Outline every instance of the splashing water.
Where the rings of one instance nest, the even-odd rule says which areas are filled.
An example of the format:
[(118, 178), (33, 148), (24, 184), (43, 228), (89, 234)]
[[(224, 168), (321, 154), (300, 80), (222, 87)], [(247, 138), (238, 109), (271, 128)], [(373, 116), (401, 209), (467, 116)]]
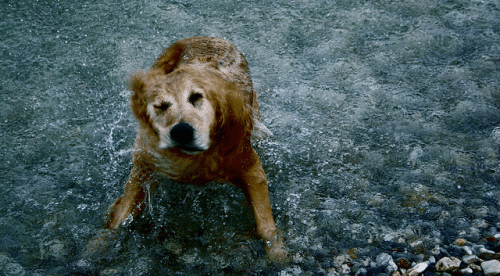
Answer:
[[(496, 1), (281, 1), (267, 2), (223, 1), (176, 1), (169, 3), (149, 0), (88, 2), (21, 1), (0, 3), (1, 58), (0, 149), (3, 159), (0, 169), (0, 269), (5, 275), (118, 274), (125, 275), (184, 274), (262, 274), (297, 275), (304, 272), (323, 273), (334, 266), (334, 257), (354, 248), (359, 256), (374, 256), (398, 243), (405, 246), (441, 244), (461, 235), (473, 239), (477, 233), (497, 231), (499, 203), (500, 151), (500, 7)], [(269, 181), (273, 212), (291, 253), (291, 263), (281, 266), (266, 262), (263, 243), (255, 236), (255, 223), (241, 191), (229, 185), (187, 186), (165, 180), (155, 194), (148, 194), (149, 211), (120, 232), (100, 261), (81, 260), (80, 253), (90, 238), (102, 227), (108, 206), (120, 195), (131, 168), (131, 153), (137, 124), (129, 110), (127, 80), (132, 71), (147, 69), (166, 46), (179, 39), (198, 35), (223, 37), (238, 46), (246, 55), (259, 96), (263, 121), (275, 136), (256, 145)]]

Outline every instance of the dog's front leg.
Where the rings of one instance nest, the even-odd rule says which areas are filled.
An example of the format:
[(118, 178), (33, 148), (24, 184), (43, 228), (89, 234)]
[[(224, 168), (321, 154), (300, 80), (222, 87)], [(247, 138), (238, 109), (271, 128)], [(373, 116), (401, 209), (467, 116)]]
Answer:
[(235, 184), (242, 189), (253, 211), (257, 226), (257, 233), (261, 236), (265, 243), (268, 255), (272, 260), (282, 262), (287, 261), (287, 251), (284, 245), (282, 237), (276, 226), (273, 216), (270, 203), (267, 179), (259, 158), (255, 151), (252, 149), (251, 160), (251, 165), (249, 169), (243, 173)]
[[(82, 256), (86, 258), (96, 257), (103, 253), (108, 245), (108, 240), (115, 237), (115, 230), (125, 223), (132, 220), (135, 217), (140, 214), (144, 207), (144, 202), (146, 194), (144, 182), (149, 181), (151, 177), (150, 171), (141, 168), (136, 165), (135, 164), (125, 185), (124, 194), (115, 201), (113, 205), (109, 208), (108, 219), (105, 228), (97, 232), (97, 233), (88, 243)], [(149, 185), (153, 185), (151, 182)]]
[[(145, 190), (144, 183), (150, 180), (151, 175), (149, 171), (138, 166), (135, 164), (125, 185), (124, 194), (116, 200), (110, 208), (109, 207), (108, 218), (105, 228), (109, 230), (116, 230), (122, 225), (132, 220), (143, 211), (145, 204), (146, 191)], [(151, 186), (151, 190), (155, 187), (152, 187), (153, 183), (147, 183)]]

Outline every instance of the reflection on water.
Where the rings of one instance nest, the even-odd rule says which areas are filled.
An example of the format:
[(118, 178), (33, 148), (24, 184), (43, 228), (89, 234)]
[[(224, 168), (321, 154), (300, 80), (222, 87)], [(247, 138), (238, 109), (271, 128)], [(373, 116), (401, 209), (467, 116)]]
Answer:
[[(165, 3), (150, 0), (141, 2), (89, 2), (19, 1), (1, 4), (0, 149), (3, 159), (0, 169), (0, 268), (7, 275), (117, 274), (130, 275), (183, 272), (187, 274), (236, 274), (322, 272), (334, 266), (333, 258), (355, 247), (358, 256), (374, 256), (397, 245), (406, 248), (421, 244), (432, 248), (435, 244), (448, 243), (460, 235), (474, 240), (484, 233), (497, 232), (500, 166), (499, 155), (500, 135), (500, 69), (500, 8), (495, 1), (400, 1), (316, 1), (259, 3), (213, 1), (203, 2), (181, 1)], [(274, 214), (292, 253), (292, 262), (283, 268), (266, 263), (264, 249), (255, 234), (253, 217), (239, 189), (226, 185), (191, 187), (165, 181), (152, 202), (150, 211), (117, 236), (101, 260), (80, 260), (79, 253), (102, 224), (108, 206), (120, 195), (131, 166), (131, 150), (137, 125), (128, 107), (127, 78), (135, 70), (148, 68), (162, 49), (177, 39), (200, 35), (216, 36), (230, 40), (246, 54), (260, 98), (263, 120), (275, 135), (257, 146), (268, 177)]]

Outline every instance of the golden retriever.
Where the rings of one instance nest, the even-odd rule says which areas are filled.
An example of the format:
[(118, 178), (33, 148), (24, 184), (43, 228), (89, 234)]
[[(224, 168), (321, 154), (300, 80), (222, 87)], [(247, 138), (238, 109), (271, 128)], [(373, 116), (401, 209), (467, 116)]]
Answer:
[(133, 158), (134, 166), (125, 185), (124, 194), (116, 200), (109, 210), (109, 215), (105, 228), (114, 231), (141, 213), (145, 206), (147, 190), (154, 189), (154, 178), (160, 175), (183, 182), (202, 184), (213, 181), (222, 181), (232, 183), (241, 189), (246, 197), (253, 211), (257, 226), (257, 231), (264, 241), (266, 249), (271, 259), (281, 261), (286, 258), (286, 250), (274, 221), (270, 204), (267, 180), (259, 158), (251, 145), (251, 138), (263, 137), (270, 133), (260, 120), (256, 91), (253, 87), (247, 62), (243, 54), (232, 44), (222, 39), (207, 37), (194, 37), (175, 42), (159, 58), (148, 72), (140, 72), (131, 76), (130, 84), (132, 92), (131, 105), (133, 112), (139, 123)]

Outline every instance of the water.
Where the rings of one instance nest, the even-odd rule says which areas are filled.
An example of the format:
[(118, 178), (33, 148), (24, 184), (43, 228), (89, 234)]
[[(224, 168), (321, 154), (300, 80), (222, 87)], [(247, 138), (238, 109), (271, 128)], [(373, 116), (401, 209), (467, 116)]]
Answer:
[[(450, 242), (460, 236), (473, 240), (498, 231), (500, 195), (500, 7), (497, 1), (253, 1), (145, 1), (5, 1), (0, 4), (1, 59), (0, 142), (0, 269), (4, 275), (93, 274), (109, 275), (200, 274), (277, 274), (324, 273), (334, 266), (334, 257), (352, 251), (362, 259), (399, 248), (417, 252)], [(272, 207), (293, 259), (285, 267), (266, 263), (263, 246), (255, 235), (253, 217), (240, 190), (228, 185), (211, 185), (201, 188), (164, 182), (144, 216), (117, 237), (101, 260), (81, 261), (80, 251), (103, 224), (107, 208), (120, 194), (131, 167), (131, 150), (137, 124), (128, 108), (127, 76), (139, 69), (147, 69), (163, 49), (178, 39), (198, 35), (222, 37), (234, 43), (245, 53), (260, 97), (262, 118), (275, 135), (257, 146), (270, 183)]]

